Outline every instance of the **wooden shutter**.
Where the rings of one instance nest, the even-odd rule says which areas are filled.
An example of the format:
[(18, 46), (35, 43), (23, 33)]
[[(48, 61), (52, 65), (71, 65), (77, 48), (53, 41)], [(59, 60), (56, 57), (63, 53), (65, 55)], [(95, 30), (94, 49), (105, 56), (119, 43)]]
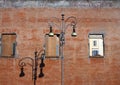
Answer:
[(47, 57), (59, 57), (59, 37), (57, 37), (57, 35), (52, 36), (54, 37), (49, 37), (47, 34), (46, 37), (44, 38), (46, 38), (45, 42), (46, 50), (45, 48), (46, 56)]
[(14, 57), (15, 53), (16, 41), (16, 34), (14, 33), (5, 33), (3, 34), (2, 35), (2, 40), (1, 38), (2, 46), (2, 51), (1, 56), (4, 57)]

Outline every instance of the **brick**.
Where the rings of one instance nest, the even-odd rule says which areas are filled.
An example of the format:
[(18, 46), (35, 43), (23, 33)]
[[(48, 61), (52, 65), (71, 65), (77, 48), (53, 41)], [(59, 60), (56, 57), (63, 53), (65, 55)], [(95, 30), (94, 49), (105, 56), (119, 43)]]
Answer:
[[(118, 85), (120, 84), (119, 79), (120, 81), (120, 68), (119, 70), (120, 64), (119, 50), (120, 48), (119, 44), (120, 40), (119, 35), (120, 26), (119, 22), (120, 20), (120, 16), (118, 16), (120, 13), (119, 9), (104, 9), (106, 8), (100, 9), (87, 9), (69, 8), (65, 8), (65, 19), (70, 16), (73, 16), (77, 17), (77, 26), (76, 31), (78, 35), (77, 37), (71, 37), (71, 34), (72, 30), (70, 26), (69, 27), (66, 31), (66, 33), (65, 37), (66, 41), (64, 47), (64, 81), (65, 85)], [(33, 85), (31, 66), (27, 65), (25, 68), (25, 77), (21, 78), (19, 76), (20, 71), (20, 67), (18, 65), (20, 59), (25, 57), (29, 57), (34, 58), (34, 53), (35, 49), (43, 47), (44, 41), (44, 34), (49, 33), (48, 18), (53, 17), (57, 17), (61, 19), (62, 8), (23, 8), (19, 9), (15, 8), (9, 8), (7, 9), (0, 9), (0, 33), (10, 32), (14, 32), (17, 33), (17, 48), (18, 56), (20, 57), (14, 58), (1, 58), (0, 61), (0, 85)], [(61, 60), (59, 59), (45, 59), (45, 66), (43, 70), (43, 71), (45, 75), (43, 78), (38, 78), (36, 82), (37, 84), (46, 85), (61, 85)], [(88, 34), (91, 33), (102, 33), (104, 34), (105, 52), (105, 57), (103, 58), (89, 58), (88, 39)], [(53, 30), (56, 34), (60, 32), (57, 26), (53, 26)], [(57, 21), (53, 19), (54, 22), (59, 25), (60, 23)], [(29, 59), (24, 62), (30, 63)], [(40, 69), (38, 67), (38, 75)], [(65, 23), (69, 23), (71, 21), (69, 21)]]

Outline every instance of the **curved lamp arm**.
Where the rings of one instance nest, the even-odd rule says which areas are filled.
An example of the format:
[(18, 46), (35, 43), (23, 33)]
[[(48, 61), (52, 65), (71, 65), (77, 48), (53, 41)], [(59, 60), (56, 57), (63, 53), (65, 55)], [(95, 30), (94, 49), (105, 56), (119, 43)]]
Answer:
[(54, 19), (59, 22), (60, 22), (60, 24), (62, 19), (62, 22), (64, 21), (65, 22), (66, 25), (66, 21), (67, 23), (71, 18), (72, 22), (70, 22), (70, 24), (69, 23), (66, 27), (65, 25), (65, 30), (67, 29), (69, 25), (72, 25), (72, 26), (77, 24), (77, 18), (73, 16), (68, 17), (65, 21), (64, 20), (64, 15), (65, 14), (61, 14), (62, 18), (63, 19), (56, 18), (58, 17), (52, 17), (48, 19), (48, 22), (49, 26), (55, 26), (59, 28), (61, 30), (62, 30), (61, 26), (58, 25), (53, 22)]
[(76, 26), (77, 22), (77, 18), (73, 16), (71, 16), (69, 17), (65, 20), (65, 23), (68, 22), (71, 18), (72, 22), (71, 20), (70, 24), (67, 24), (65, 28), (65, 32), (68, 27), (69, 26)]
[[(62, 19), (56, 18), (56, 17), (52, 17), (48, 19), (48, 24), (49, 24), (49, 26), (51, 27), (51, 26), (55, 26), (64, 32), (64, 33), (68, 27), (68, 26), (76, 26), (77, 23), (77, 18), (73, 16), (68, 17), (64, 22), (64, 14), (61, 14), (62, 17)], [(56, 24), (52, 20), (55, 19), (57, 21), (65, 24), (64, 25), (66, 25), (66, 26), (64, 26), (64, 29), (62, 29), (63, 27), (60, 26)], [(70, 24), (68, 24), (66, 25), (66, 22), (70, 21)], [(61, 21), (62, 20), (62, 22)], [(71, 20), (71, 21), (70, 20)]]
[(77, 24), (77, 20), (76, 17), (72, 16), (71, 16), (69, 17), (64, 21), (66, 22), (70, 20), (70, 19), (74, 19), (75, 26)]
[(60, 26), (59, 25), (54, 23), (55, 22), (51, 21), (55, 19), (57, 22), (61, 22), (62, 21), (58, 18), (56, 17), (52, 17), (48, 19), (48, 23), (49, 27), (51, 26), (55, 26), (61, 30), (62, 30)]

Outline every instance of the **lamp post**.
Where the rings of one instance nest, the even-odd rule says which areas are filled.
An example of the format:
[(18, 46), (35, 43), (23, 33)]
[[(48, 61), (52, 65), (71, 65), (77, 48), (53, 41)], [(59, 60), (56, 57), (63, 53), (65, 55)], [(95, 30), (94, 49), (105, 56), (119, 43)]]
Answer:
[[(41, 61), (40, 65), (39, 63), (40, 71), (39, 77), (43, 77), (44, 76), (43, 72), (43, 68), (45, 65), (43, 61), (45, 56), (44, 50), (42, 50), (38, 52), (38, 51), (33, 52), (35, 53), (35, 54), (34, 58), (29, 57), (25, 57), (23, 58), (19, 61), (19, 65), (21, 69), (21, 72), (19, 76), (21, 77), (25, 76), (24, 69), (24, 68), (27, 64), (31, 66), (32, 68), (32, 80), (34, 80), (34, 85), (36, 85), (37, 75), (38, 64), (38, 60), (42, 60)], [(24, 61), (26, 60), (31, 60), (31, 64), (30, 64)], [(41, 55), (39, 58), (40, 53)]]
[[(77, 21), (76, 17), (70, 16), (72, 17), (68, 17), (65, 21), (64, 16), (64, 14), (61, 14), (62, 19), (61, 19), (54, 17), (52, 18), (54, 18), (60, 22), (61, 24), (60, 26), (54, 23), (55, 22), (50, 22), (49, 24), (50, 28), (49, 37), (53, 37), (54, 36), (53, 29), (52, 27), (56, 25), (60, 29), (60, 33), (59, 33), (60, 35), (60, 39), (59, 37), (60, 41), (60, 50), (61, 66), (61, 85), (64, 85), (64, 51), (65, 37), (66, 29), (70, 26), (72, 26), (73, 30), (71, 36), (76, 37), (77, 35), (76, 31), (75, 30), (77, 22)], [(43, 77), (44, 76), (43, 71), (43, 67), (45, 66), (44, 61), (45, 58), (49, 58), (50, 57), (46, 57), (45, 53), (45, 49), (43, 50), (38, 51), (40, 52), (36, 51), (35, 50), (35, 54), (34, 58), (28, 57), (23, 58), (19, 61), (19, 65), (21, 69), (21, 72), (19, 76), (22, 77), (25, 75), (24, 71), (24, 67), (29, 63), (24, 62), (24, 60), (31, 60), (32, 62), (31, 66), (30, 64), (29, 64), (32, 68), (32, 78), (34, 81), (34, 85), (36, 85), (37, 75), (38, 64), (38, 60), (41, 60), (41, 62), (39, 66), (40, 68), (40, 72), (39, 77)], [(70, 22), (69, 24), (65, 23), (69, 21)], [(38, 56), (41, 54), (41, 57)]]
[[(61, 22), (61, 25), (59, 26), (53, 22), (51, 22), (49, 23), (50, 27), (49, 37), (50, 36), (51, 37), (55, 36), (54, 35), (53, 31), (52, 26), (57, 26), (60, 30), (61, 31), (60, 34), (60, 50), (61, 56), (60, 54), (61, 60), (61, 85), (64, 85), (64, 51), (65, 37), (66, 29), (70, 26), (72, 26), (73, 30), (71, 35), (72, 37), (76, 37), (77, 35), (75, 28), (76, 28), (77, 21), (76, 17), (71, 16), (66, 19), (63, 17), (66, 15), (62, 14), (61, 15), (62, 19), (61, 20), (55, 17), (52, 17), (55, 19), (60, 22)], [(69, 24), (65, 23), (69, 21), (70, 23)]]

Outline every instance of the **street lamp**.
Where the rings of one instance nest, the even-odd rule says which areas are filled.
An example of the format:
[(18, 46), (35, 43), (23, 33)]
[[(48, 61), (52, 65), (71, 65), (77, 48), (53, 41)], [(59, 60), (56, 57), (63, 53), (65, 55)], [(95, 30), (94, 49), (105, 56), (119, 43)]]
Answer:
[[(72, 17), (68, 17), (65, 21), (64, 16), (64, 14), (61, 14), (62, 17), (61, 22), (62, 23), (61, 26), (62, 27), (60, 27), (56, 24), (52, 22), (49, 23), (50, 27), (50, 31), (49, 34), (50, 38), (52, 36), (54, 36), (52, 25), (54, 26), (55, 25), (59, 27), (57, 28), (60, 28), (61, 32), (61, 34), (65, 34), (65, 32), (68, 26), (71, 25), (73, 29), (73, 31), (71, 35), (71, 36), (76, 37), (77, 35), (75, 28), (76, 28), (77, 21), (76, 17), (70, 16)], [(72, 20), (69, 25), (68, 23), (66, 26), (66, 22), (70, 20), (71, 18)], [(59, 22), (60, 20), (58, 18), (54, 17), (53, 18), (58, 20)]]
[[(51, 22), (49, 23), (50, 31), (48, 35), (50, 36), (48, 37), (52, 37), (54, 36), (53, 29), (52, 27), (54, 26), (58, 26), (59, 30), (60, 28), (60, 34), (59, 32), (60, 38), (59, 36), (60, 44), (60, 48), (59, 46), (60, 50), (61, 66), (61, 85), (64, 85), (64, 48), (63, 50), (65, 42), (65, 37), (66, 29), (70, 26), (72, 26), (72, 31), (71, 36), (76, 37), (77, 35), (75, 28), (76, 28), (77, 21), (76, 17), (70, 16), (72, 17), (68, 17), (65, 21), (64, 16), (64, 14), (61, 14), (62, 18), (63, 19), (55, 18), (57, 17), (52, 17), (51, 19), (53, 18), (59, 21), (61, 24), (60, 26), (56, 24), (53, 22)], [(44, 60), (45, 58), (49, 58), (51, 57), (47, 57), (45, 51), (46, 53), (46, 49), (42, 50), (38, 51), (40, 52), (36, 51), (35, 52), (35, 56), (34, 58), (28, 57), (23, 58), (19, 61), (19, 65), (21, 69), (21, 72), (19, 76), (21, 77), (25, 76), (24, 67), (25, 65), (26, 67), (27, 63), (23, 61), (27, 59), (32, 61), (31, 68), (32, 66), (32, 78), (34, 81), (34, 85), (36, 85), (37, 76), (38, 62), (39, 58), (41, 61), (41, 62), (39, 66), (40, 68), (40, 72), (39, 77), (43, 77), (44, 76), (43, 71), (43, 67), (45, 67)], [(68, 25), (67, 22), (70, 22)], [(41, 53), (41, 57), (40, 55)]]
[[(56, 18), (56, 17), (52, 17), (51, 19), (48, 20), (50, 20), (53, 18), (54, 19), (55, 19), (61, 23), (61, 25), (60, 26), (56, 24), (53, 22), (51, 22), (49, 23), (50, 27), (49, 37), (53, 37), (54, 35), (53, 31), (52, 26), (57, 26), (60, 30), (61, 31), (60, 34), (60, 51), (61, 55), (60, 53), (61, 61), (61, 85), (64, 85), (64, 51), (63, 47), (65, 43), (65, 37), (66, 29), (70, 26), (72, 26), (72, 31), (71, 35), (72, 37), (76, 37), (77, 35), (75, 28), (76, 28), (77, 21), (76, 17), (71, 16), (69, 17), (65, 20), (64, 17), (66, 15), (62, 14), (61, 15), (62, 19)], [(68, 25), (67, 22), (70, 22)]]

